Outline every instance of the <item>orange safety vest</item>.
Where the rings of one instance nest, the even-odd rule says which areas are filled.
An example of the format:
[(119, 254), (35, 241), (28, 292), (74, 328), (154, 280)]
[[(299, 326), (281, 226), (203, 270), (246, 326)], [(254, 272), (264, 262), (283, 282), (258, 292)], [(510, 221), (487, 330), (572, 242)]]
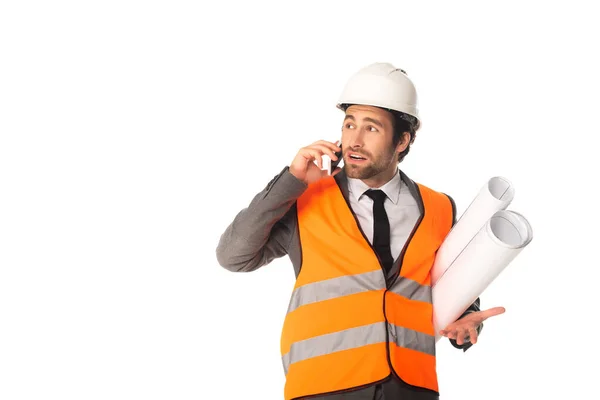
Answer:
[(387, 286), (383, 270), (376, 253), (360, 229), (357, 221), (333, 177), (329, 177), (312, 184), (297, 201), (298, 224), (302, 255), (302, 266), (294, 287), (283, 326), (281, 340), (281, 353), (286, 379), (284, 394), (286, 400), (321, 394), (327, 394), (365, 387), (386, 380), (392, 373), (408, 384), (438, 392), (430, 272), (438, 249), (452, 227), (453, 219), (452, 204), (446, 195), (417, 184), (425, 210), (406, 247), (399, 275), (391, 287)]

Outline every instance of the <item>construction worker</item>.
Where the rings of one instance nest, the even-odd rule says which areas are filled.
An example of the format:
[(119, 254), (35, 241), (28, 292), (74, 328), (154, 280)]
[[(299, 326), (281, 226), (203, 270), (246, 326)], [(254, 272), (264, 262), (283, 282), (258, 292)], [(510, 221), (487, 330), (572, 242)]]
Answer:
[[(299, 150), (294, 159), (239, 213), (221, 236), (217, 250), (217, 259), (222, 267), (235, 272), (253, 271), (287, 254), (297, 276), (281, 334), (281, 357), (286, 380), (284, 399), (426, 400), (439, 398), (436, 364), (430, 272), (437, 250), (456, 221), (456, 208), (452, 198), (411, 180), (398, 166), (407, 154), (420, 126), (415, 87), (404, 71), (386, 63), (375, 63), (361, 69), (348, 80), (337, 105), (344, 113), (341, 143), (321, 140)], [(456, 347), (465, 351), (476, 342), (485, 319), (505, 312), (501, 306), (480, 312), (479, 297), (460, 318), (440, 332)], [(337, 166), (331, 172), (323, 168), (323, 156), (328, 156), (334, 164), (343, 160), (343, 167)]]

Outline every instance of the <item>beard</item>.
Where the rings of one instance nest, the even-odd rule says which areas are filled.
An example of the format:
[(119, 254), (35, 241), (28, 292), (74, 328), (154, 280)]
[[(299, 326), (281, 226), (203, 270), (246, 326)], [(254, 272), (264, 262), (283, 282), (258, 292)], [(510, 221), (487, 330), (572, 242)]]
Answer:
[(375, 164), (371, 163), (372, 164), (361, 166), (344, 164), (344, 170), (346, 174), (349, 178), (362, 179), (369, 179), (384, 171)]
[(389, 169), (392, 161), (396, 154), (393, 149), (390, 151), (379, 155), (379, 157), (375, 158), (370, 154), (365, 152), (360, 152), (360, 154), (365, 156), (369, 161), (369, 162), (362, 165), (351, 164), (346, 162), (344, 164), (344, 172), (348, 177), (358, 179), (369, 179)]

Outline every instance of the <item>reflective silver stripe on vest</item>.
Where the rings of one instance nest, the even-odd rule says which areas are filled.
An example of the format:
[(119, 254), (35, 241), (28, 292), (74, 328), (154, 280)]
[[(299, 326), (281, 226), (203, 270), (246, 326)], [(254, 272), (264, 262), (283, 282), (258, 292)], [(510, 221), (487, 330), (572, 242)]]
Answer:
[(390, 342), (394, 342), (400, 347), (411, 349), (434, 356), (435, 356), (435, 338), (434, 336), (396, 325), (389, 324)]
[(288, 309), (288, 313), (303, 305), (317, 302), (347, 295), (373, 290), (377, 290), (385, 288), (385, 283), (382, 269), (360, 274), (343, 276), (312, 283), (296, 288), (292, 294)]
[(386, 342), (386, 330), (384, 322), (381, 322), (353, 328), (328, 334), (322, 335), (293, 343), (289, 352), (285, 354), (282, 358), (283, 365), (286, 376), (287, 375), (290, 364), (311, 358), (339, 351), (360, 347), (371, 344)]
[(399, 277), (398, 279), (390, 290), (392, 292), (412, 300), (420, 301), (432, 304), (432, 296), (431, 287), (426, 285), (422, 285), (417, 282), (403, 277)]

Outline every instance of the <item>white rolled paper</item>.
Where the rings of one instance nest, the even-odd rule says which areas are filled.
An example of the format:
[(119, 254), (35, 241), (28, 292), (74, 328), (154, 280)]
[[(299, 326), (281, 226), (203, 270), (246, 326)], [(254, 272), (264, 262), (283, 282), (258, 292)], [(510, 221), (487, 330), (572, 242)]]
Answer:
[(453, 261), (448, 264), (446, 270), (433, 287), (432, 291), (434, 315), (434, 324), (437, 342), (440, 338), (439, 331), (458, 319), (463, 313), (489, 285), (530, 242), (533, 236), (532, 229), (528, 221), (520, 214), (513, 211), (501, 210), (495, 212), (464, 247), (460, 249), (450, 248), (448, 252), (454, 254), (459, 253)]
[(506, 209), (513, 199), (515, 191), (513, 186), (510, 181), (503, 177), (493, 177), (486, 183), (451, 230), (438, 250), (431, 274), (432, 285), (435, 285), (446, 270), (474, 237), (484, 224), (486, 224), (495, 212)]

